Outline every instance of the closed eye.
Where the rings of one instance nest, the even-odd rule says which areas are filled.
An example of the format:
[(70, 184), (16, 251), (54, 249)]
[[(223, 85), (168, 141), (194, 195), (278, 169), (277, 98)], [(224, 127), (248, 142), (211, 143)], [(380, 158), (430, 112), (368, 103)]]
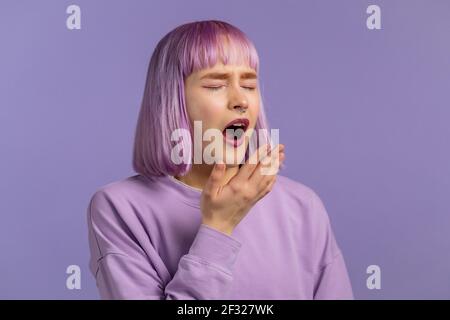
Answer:
[(218, 86), (216, 87), (204, 87), (206, 88), (213, 91), (217, 91), (224, 86)]
[[(217, 91), (221, 89), (221, 88), (225, 86), (217, 86), (215, 87), (204, 87), (206, 88), (213, 91)], [(244, 89), (249, 90), (251, 91), (257, 89), (254, 87), (247, 87), (243, 86)]]

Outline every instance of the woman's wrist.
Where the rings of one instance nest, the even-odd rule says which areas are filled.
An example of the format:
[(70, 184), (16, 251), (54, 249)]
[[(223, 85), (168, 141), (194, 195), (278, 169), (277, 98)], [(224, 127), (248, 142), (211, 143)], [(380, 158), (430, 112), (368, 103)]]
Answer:
[(202, 224), (203, 224), (218, 231), (219, 231), (228, 235), (231, 235), (233, 231), (234, 228), (230, 227), (231, 226), (226, 226), (219, 224), (217, 224), (205, 221), (204, 219), (202, 222)]

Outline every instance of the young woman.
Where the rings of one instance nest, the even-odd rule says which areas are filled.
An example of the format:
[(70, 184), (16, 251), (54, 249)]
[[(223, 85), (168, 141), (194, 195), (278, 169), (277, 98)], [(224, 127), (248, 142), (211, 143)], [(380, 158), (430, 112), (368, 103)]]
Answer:
[[(257, 138), (257, 150), (250, 150), (250, 139), (242, 134), (237, 140), (227, 134), (233, 122), (246, 133), (268, 128), (262, 104), (258, 78), (259, 60), (255, 47), (242, 31), (225, 22), (213, 20), (188, 23), (175, 28), (158, 43), (150, 61), (144, 95), (137, 125), (132, 166), (138, 174), (106, 185), (95, 192), (91, 199), (88, 210), (89, 241), (91, 253), (90, 266), (102, 299), (352, 299), (353, 295), (343, 256), (333, 234), (326, 210), (321, 200), (313, 190), (300, 183), (276, 174), (284, 158), (284, 145), (273, 146), (264, 134)], [(209, 131), (219, 130), (220, 138), (214, 142), (223, 142), (212, 154), (215, 163), (203, 161), (210, 141), (203, 139), (199, 142), (194, 137)], [(173, 139), (178, 129), (186, 129), (183, 139)], [(184, 159), (191, 160), (201, 154), (202, 161), (177, 161), (177, 153)], [(273, 170), (264, 175), (263, 168)]]

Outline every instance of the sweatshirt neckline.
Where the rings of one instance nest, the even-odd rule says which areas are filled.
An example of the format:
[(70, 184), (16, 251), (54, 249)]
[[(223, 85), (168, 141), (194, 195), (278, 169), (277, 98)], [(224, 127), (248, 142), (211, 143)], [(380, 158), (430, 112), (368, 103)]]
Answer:
[(200, 208), (200, 201), (202, 190), (188, 185), (178, 180), (172, 176), (168, 175), (166, 176), (160, 176), (161, 180), (166, 187), (173, 189), (179, 194), (180, 200), (191, 206), (196, 208)]
[(173, 181), (174, 182), (180, 184), (184, 187), (188, 188), (200, 193), (201, 195), (202, 189), (196, 188), (189, 185), (175, 178), (174, 176), (168, 175), (167, 177)]

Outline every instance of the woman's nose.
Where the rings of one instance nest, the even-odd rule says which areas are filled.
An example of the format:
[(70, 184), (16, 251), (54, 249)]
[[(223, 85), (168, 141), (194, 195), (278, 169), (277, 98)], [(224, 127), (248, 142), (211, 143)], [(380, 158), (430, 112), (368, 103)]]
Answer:
[(230, 97), (229, 106), (234, 110), (240, 111), (241, 112), (245, 112), (248, 108), (248, 101), (246, 97), (243, 93), (239, 91), (241, 89), (232, 89), (233, 92), (231, 93)]
[(234, 108), (236, 110), (240, 113), (245, 113), (247, 111), (248, 107), (247, 105), (241, 104), (237, 104), (239, 105), (235, 105)]

